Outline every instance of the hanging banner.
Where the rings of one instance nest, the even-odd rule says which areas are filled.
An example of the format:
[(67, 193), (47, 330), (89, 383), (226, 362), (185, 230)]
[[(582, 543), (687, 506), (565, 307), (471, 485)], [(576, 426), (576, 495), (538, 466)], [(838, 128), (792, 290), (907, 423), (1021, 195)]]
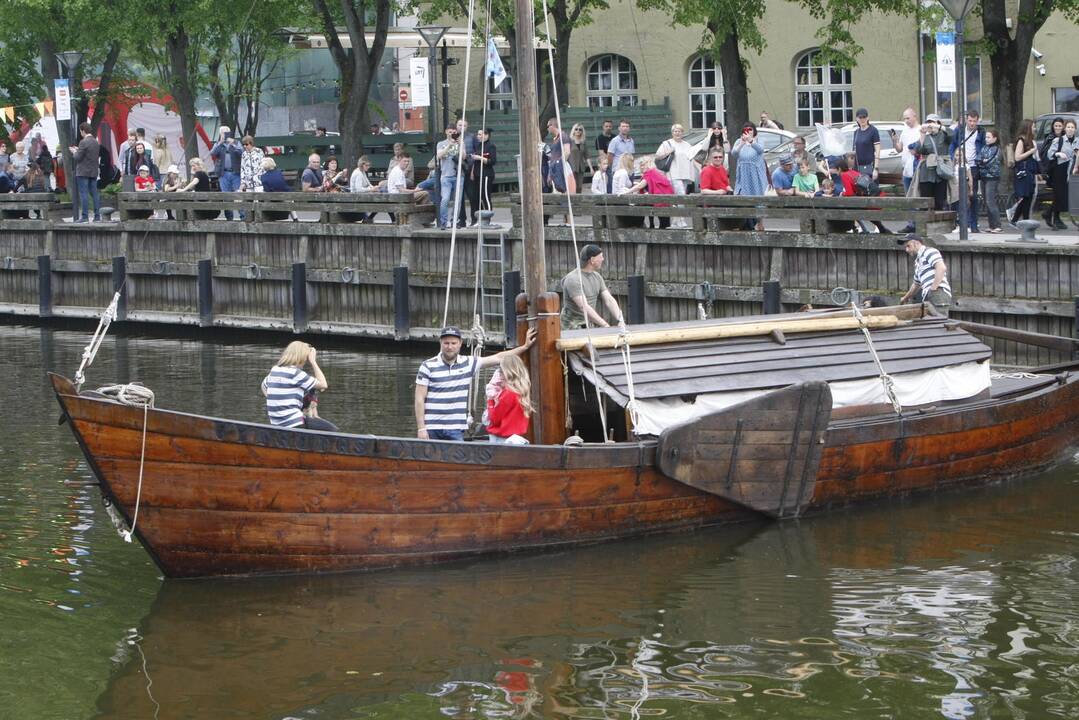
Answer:
[(956, 91), (955, 32), (937, 32), (936, 37), (936, 92), (947, 93)]
[(71, 100), (69, 79), (56, 79), (54, 82), (54, 94), (56, 106), (56, 119), (59, 121), (68, 121), (71, 117), (71, 113), (70, 104)]
[(0, 108), (0, 118), (6, 119), (7, 122), (13, 123), (15, 119), (15, 110), (14, 106), (9, 106)]
[(430, 107), (430, 81), (428, 57), (411, 57), (410, 62), (410, 87), (411, 103), (413, 107)]
[(495, 42), (493, 38), (489, 38), (487, 48), (486, 71), (487, 77), (492, 78), (494, 87), (498, 87), (506, 79), (507, 75), (497, 49)]

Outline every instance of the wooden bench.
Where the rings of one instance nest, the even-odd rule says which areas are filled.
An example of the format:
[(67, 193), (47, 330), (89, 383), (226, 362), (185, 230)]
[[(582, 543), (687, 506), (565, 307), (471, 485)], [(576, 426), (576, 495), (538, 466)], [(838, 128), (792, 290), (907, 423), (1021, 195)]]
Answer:
[(320, 222), (337, 223), (357, 222), (376, 213), (389, 213), (395, 217), (397, 224), (418, 227), (435, 219), (436, 209), (432, 204), (418, 204), (412, 194), (362, 193), (310, 193), (292, 192), (270, 193), (239, 193), (203, 192), (155, 193), (119, 193), (118, 200), (121, 220), (139, 220), (151, 218), (156, 211), (169, 210), (180, 220), (215, 220), (223, 211), (242, 212), (247, 222), (289, 221), (295, 212), (318, 212)]
[[(926, 236), (946, 233), (954, 227), (955, 215), (952, 211), (934, 211), (930, 198), (882, 197), (850, 197), (812, 198), (783, 196), (683, 195), (573, 195), (572, 202), (575, 216), (590, 216), (595, 230), (640, 227), (642, 219), (648, 217), (688, 219), (693, 230), (742, 231), (752, 219), (771, 220), (798, 220), (797, 232), (815, 234), (842, 233), (855, 228), (858, 221), (866, 221), (914, 223), (915, 232)], [(567, 209), (567, 196), (550, 194), (543, 197), (544, 216), (565, 214)], [(519, 196), (514, 196), (513, 210), (515, 222), (519, 221)]]
[(0, 195), (0, 219), (28, 219), (32, 217), (32, 213), (43, 220), (55, 214), (62, 208), (54, 193), (7, 193)]

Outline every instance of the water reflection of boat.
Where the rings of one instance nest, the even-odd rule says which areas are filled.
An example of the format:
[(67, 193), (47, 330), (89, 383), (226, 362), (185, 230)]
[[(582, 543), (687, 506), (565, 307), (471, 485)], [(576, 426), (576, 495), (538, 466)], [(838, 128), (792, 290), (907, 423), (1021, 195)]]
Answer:
[[(243, 581), (163, 582), (148, 614), (137, 626), (139, 648), (128, 646), (126, 659), (99, 700), (100, 717), (151, 717), (154, 707), (146, 691), (147, 675), (152, 679), (151, 695), (162, 708), (161, 717), (305, 717), (304, 711), (344, 702), (365, 707), (416, 693), (439, 698), (431, 703), (450, 702), (456, 690), (472, 682), (514, 690), (514, 676), (535, 679), (546, 697), (555, 690), (550, 683), (564, 682), (567, 667), (551, 668), (553, 660), (581, 654), (577, 643), (655, 631), (656, 609), (678, 603), (672, 596), (684, 591), (686, 579), (718, 571), (765, 526), (749, 522), (727, 530), (587, 548), (572, 553), (544, 554), (471, 565), (448, 565), (432, 571), (258, 579)], [(398, 708), (391, 717), (408, 716)]]

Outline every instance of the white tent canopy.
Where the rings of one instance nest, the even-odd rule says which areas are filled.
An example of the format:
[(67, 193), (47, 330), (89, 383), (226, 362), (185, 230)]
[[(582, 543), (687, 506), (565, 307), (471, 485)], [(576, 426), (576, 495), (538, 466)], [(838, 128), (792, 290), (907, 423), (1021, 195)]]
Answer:
[[(330, 47), (325, 34), (318, 32), (311, 32), (297, 28), (284, 28), (279, 32), (291, 46), (304, 49), (324, 49)], [(404, 49), (428, 49), (428, 44), (415, 28), (390, 28), (387, 33), (386, 47)], [(449, 28), (439, 41), (438, 46), (444, 46), (448, 48), (466, 48), (468, 44), (468, 30), (464, 28)], [(342, 45), (346, 49), (351, 49), (351, 41), (346, 28), (336, 28)], [(510, 50), (509, 42), (503, 36), (495, 36), (494, 40), (498, 50)], [(536, 49), (548, 49), (548, 42), (537, 37), (534, 44)], [(374, 43), (375, 33), (369, 32), (364, 35), (369, 46)], [(482, 39), (477, 35), (473, 35), (474, 47), (482, 47)]]

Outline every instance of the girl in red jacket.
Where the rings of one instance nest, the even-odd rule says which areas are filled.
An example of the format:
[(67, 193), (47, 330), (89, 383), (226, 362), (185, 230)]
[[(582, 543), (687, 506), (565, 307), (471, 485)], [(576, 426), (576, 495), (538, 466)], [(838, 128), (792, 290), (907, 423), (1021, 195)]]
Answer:
[(528, 442), (524, 438), (528, 431), (531, 410), (530, 391), (530, 381), (527, 368), (517, 355), (508, 355), (500, 361), (500, 371), (502, 388), (495, 396), (487, 400), (488, 430), (490, 442), (506, 444), (510, 437), (520, 438), (524, 443), (514, 439), (512, 444), (523, 444)]

